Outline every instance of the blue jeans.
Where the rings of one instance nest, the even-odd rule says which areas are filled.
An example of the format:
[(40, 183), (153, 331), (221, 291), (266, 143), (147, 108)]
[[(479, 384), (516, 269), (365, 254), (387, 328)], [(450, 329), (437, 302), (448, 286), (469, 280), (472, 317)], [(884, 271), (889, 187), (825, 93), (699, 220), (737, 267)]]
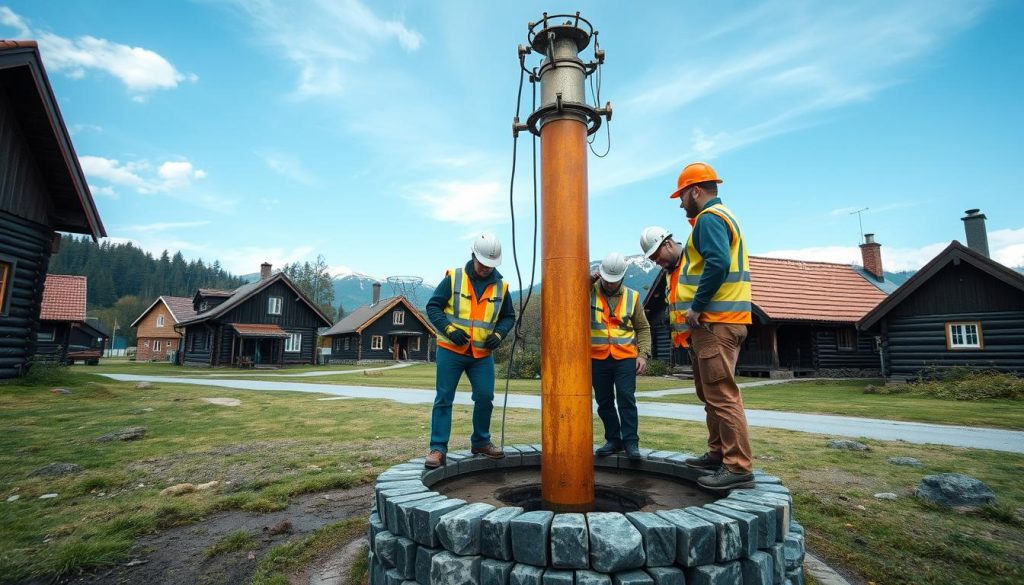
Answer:
[(493, 357), (475, 358), (439, 347), (436, 356), (436, 394), (432, 411), (430, 449), (447, 453), (452, 421), (452, 407), (456, 390), (463, 373), (465, 373), (471, 384), (474, 406), (472, 418), (473, 431), (470, 444), (474, 447), (482, 447), (491, 442), (489, 429), (494, 397), (495, 373)]
[(635, 394), (636, 388), (636, 360), (632, 358), (628, 359), (615, 359), (610, 357), (602, 360), (592, 359), (592, 382), (598, 407), (597, 412), (603, 423), (606, 441), (621, 444), (638, 444), (638, 417)]

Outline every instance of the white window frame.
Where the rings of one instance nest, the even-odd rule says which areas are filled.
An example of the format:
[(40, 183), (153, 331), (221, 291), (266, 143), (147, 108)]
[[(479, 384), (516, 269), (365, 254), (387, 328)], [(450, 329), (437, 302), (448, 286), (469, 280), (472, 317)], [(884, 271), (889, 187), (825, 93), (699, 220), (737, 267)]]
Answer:
[(383, 350), (383, 335), (373, 335), (371, 338), (371, 350)]
[(156, 327), (161, 328), (165, 326), (165, 319), (164, 315), (160, 314), (161, 315), (157, 315), (156, 323)]
[(277, 296), (273, 296), (268, 298), (268, 302), (267, 313), (271, 315), (281, 315), (283, 306), (283, 297)]
[(409, 351), (420, 351), (421, 343), (420, 336), (414, 337), (409, 345)]
[(975, 321), (970, 322), (947, 322), (945, 326), (947, 349), (952, 350), (967, 350), (984, 349), (984, 343), (981, 322)]
[(349, 351), (350, 349), (350, 340), (351, 338), (347, 336), (343, 338), (343, 350), (345, 351)]
[(285, 340), (285, 347), (284, 351), (287, 353), (297, 353), (301, 351), (302, 339), (302, 333), (289, 333), (289, 337)]
[(152, 348), (154, 352), (160, 352), (162, 349), (162, 341), (158, 339), (153, 341), (153, 348)]
[(404, 325), (405, 311), (397, 310), (393, 312), (393, 325)]

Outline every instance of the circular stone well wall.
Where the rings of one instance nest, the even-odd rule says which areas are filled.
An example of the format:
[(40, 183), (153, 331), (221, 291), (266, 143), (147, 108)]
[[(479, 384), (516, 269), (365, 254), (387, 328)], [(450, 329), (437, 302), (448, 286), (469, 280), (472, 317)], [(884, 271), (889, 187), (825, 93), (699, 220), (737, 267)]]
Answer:
[[(494, 496), (461, 499), (448, 493), (474, 493), (464, 489), (472, 477), (501, 477), (500, 470), (513, 482), (523, 482), (524, 471), (539, 470), (542, 455), (539, 444), (505, 447), (506, 457), (497, 461), (465, 452), (449, 452), (445, 466), (431, 470), (423, 469), (423, 457), (394, 466), (377, 477), (375, 501), (368, 521), (370, 585), (661, 585), (803, 584), (803, 528), (794, 520), (791, 494), (778, 478), (755, 471), (756, 487), (719, 494), (700, 493), (694, 505), (667, 506), (669, 493), (645, 498), (625, 498), (618, 511), (558, 514), (528, 505), (503, 505), (500, 495), (516, 485), (496, 487)], [(633, 461), (621, 455), (595, 459), (596, 487), (600, 501), (602, 471), (619, 477), (651, 476), (650, 485), (674, 481), (684, 492), (703, 472), (683, 465), (689, 454), (642, 449), (643, 459)]]

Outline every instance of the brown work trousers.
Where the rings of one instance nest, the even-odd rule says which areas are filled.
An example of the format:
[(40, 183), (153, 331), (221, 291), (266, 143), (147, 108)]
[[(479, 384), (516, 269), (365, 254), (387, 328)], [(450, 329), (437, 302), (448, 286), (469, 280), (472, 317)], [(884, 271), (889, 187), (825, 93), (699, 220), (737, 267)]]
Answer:
[(735, 380), (735, 368), (741, 346), (747, 335), (747, 326), (742, 324), (722, 323), (711, 323), (690, 331), (691, 355), (694, 365), (693, 372), (697, 396), (705, 404), (706, 420), (709, 434), (707, 451), (714, 456), (719, 456), (730, 471), (752, 473), (752, 453), (749, 441), (748, 430), (741, 394)]

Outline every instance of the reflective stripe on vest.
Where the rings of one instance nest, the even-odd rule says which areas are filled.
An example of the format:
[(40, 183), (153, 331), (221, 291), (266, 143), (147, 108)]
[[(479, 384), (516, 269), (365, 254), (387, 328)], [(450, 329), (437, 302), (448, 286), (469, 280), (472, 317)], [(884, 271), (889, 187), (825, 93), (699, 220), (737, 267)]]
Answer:
[(622, 295), (613, 313), (606, 299), (599, 289), (601, 285), (599, 281), (591, 287), (591, 358), (596, 359), (605, 359), (609, 357), (616, 359), (636, 358), (638, 354), (635, 332), (632, 321), (632, 316), (639, 301), (639, 293), (627, 287), (622, 286)]
[(466, 345), (458, 346), (453, 343), (445, 336), (443, 331), (438, 333), (438, 345), (457, 353), (470, 354), (475, 358), (487, 357), (491, 351), (485, 347), (485, 340), (495, 329), (503, 302), (508, 290), (508, 285), (502, 280), (488, 285), (479, 299), (476, 298), (469, 278), (464, 268), (448, 269), (446, 276), (450, 279), (451, 295), (444, 311), (450, 322), (456, 327), (466, 333), (470, 340)]
[[(723, 219), (728, 227), (730, 234), (729, 269), (725, 279), (701, 314), (701, 322), (719, 322), (745, 324), (751, 324), (751, 294), (749, 264), (744, 240), (738, 222), (732, 212), (722, 204), (715, 204), (699, 213), (694, 223), (705, 213), (711, 213)], [(678, 265), (671, 275), (667, 276), (669, 322), (672, 334), (673, 346), (687, 348), (690, 329), (685, 320), (686, 313), (690, 308), (704, 270), (704, 259), (694, 245), (691, 231)]]

